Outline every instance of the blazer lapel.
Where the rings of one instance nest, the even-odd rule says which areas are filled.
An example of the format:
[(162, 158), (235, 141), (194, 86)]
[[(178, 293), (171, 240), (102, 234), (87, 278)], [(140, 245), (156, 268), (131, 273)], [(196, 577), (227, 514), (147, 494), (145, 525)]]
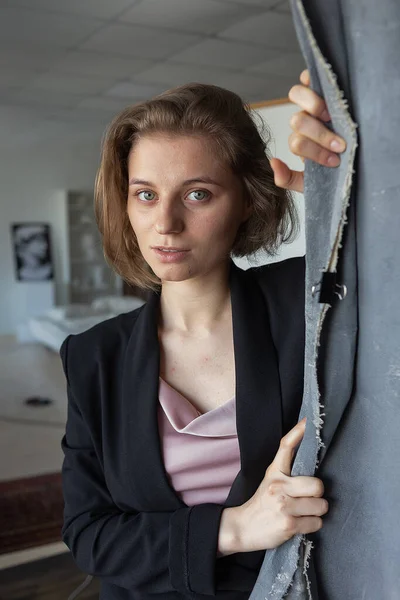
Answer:
[(159, 386), (159, 356), (158, 323), (159, 297), (158, 293), (153, 293), (139, 315), (128, 343), (123, 371), (122, 400), (124, 405), (122, 413), (126, 418), (123, 424), (123, 443), (126, 447), (125, 457), (127, 473), (124, 480), (132, 485), (132, 496), (143, 505), (142, 510), (150, 511), (165, 510), (174, 510), (186, 505), (180, 499), (171, 485), (163, 463), (162, 452), (159, 436), (157, 415)]
[(237, 429), (241, 460), (241, 469), (234, 481), (225, 504), (229, 506), (239, 505), (246, 501), (254, 494), (275, 454), (282, 436), (282, 415), (280, 383), (276, 350), (273, 343), (269, 322), (266, 301), (252, 273), (241, 270), (232, 263), (231, 272), (231, 287), (233, 330), (236, 374), (236, 395)]

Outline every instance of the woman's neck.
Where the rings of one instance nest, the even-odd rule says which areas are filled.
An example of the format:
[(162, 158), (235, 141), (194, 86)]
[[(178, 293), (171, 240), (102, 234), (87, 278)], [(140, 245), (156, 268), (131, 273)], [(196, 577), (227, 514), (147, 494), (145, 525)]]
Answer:
[(180, 282), (163, 282), (160, 306), (161, 311), (160, 318), (160, 326), (164, 331), (179, 330), (185, 333), (209, 333), (225, 318), (231, 314), (231, 308), (229, 278), (230, 262), (203, 276)]

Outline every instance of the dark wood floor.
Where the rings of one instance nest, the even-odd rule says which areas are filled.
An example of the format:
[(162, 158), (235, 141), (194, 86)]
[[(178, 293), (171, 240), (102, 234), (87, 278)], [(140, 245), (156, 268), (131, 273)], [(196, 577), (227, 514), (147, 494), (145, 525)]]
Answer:
[[(67, 600), (68, 596), (85, 580), (86, 575), (81, 573), (74, 563), (69, 553), (65, 553), (60, 555), (6, 569), (0, 571), (0, 600)], [(99, 600), (99, 584), (98, 580), (93, 580), (89, 586), (79, 596), (79, 600)]]

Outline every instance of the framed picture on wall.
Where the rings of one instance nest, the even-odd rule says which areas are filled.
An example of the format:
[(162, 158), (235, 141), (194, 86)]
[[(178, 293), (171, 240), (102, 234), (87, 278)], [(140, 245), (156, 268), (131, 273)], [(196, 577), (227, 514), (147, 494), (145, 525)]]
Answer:
[(50, 243), (50, 228), (49, 224), (43, 223), (16, 223), (11, 225), (11, 231), (17, 280), (27, 282), (49, 281), (53, 279), (54, 274)]

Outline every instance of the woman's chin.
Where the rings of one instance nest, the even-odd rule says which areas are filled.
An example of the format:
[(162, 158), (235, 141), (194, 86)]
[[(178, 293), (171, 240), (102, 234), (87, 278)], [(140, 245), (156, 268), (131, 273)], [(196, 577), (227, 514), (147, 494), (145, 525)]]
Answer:
[(189, 279), (193, 277), (193, 271), (188, 265), (176, 264), (168, 265), (151, 265), (151, 267), (156, 276), (163, 282), (181, 282)]

